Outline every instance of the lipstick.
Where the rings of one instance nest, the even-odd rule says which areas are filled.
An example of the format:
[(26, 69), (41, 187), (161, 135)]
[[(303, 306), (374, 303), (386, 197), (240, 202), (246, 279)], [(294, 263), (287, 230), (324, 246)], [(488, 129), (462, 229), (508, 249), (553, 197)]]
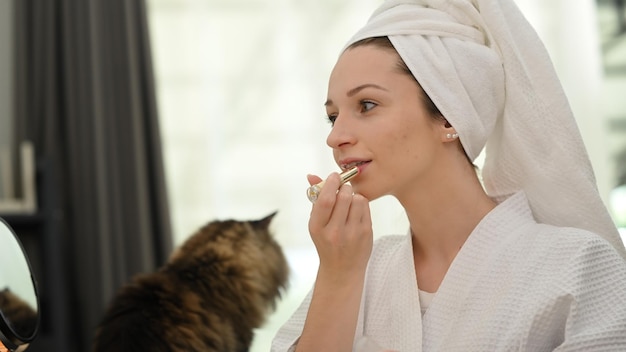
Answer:
[[(323, 186), (326, 181), (321, 181), (321, 182), (312, 186), (307, 189), (307, 196), (309, 200), (313, 203), (316, 201)], [(358, 166), (354, 166), (354, 167), (340, 174), (341, 185), (342, 185), (354, 178), (359, 172)]]

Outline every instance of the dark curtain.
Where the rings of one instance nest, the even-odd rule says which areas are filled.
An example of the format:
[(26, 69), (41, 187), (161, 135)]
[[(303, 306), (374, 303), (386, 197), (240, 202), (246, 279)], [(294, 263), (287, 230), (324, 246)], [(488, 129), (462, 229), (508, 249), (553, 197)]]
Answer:
[(25, 140), (33, 141), (37, 158), (55, 166), (52, 178), (59, 196), (55, 208), (63, 230), (59, 240), (65, 254), (63, 263), (68, 279), (67, 291), (70, 340), (75, 346), (55, 346), (54, 351), (88, 351), (97, 325), (106, 306), (118, 288), (136, 273), (152, 271), (164, 262), (172, 245), (153, 77), (146, 8), (144, 0), (16, 0), (16, 143)]

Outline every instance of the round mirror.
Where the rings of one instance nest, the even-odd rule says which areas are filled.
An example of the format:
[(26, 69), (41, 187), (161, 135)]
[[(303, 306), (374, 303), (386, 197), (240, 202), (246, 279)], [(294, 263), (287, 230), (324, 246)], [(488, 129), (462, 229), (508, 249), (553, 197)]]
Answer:
[(0, 217), (0, 339), (6, 348), (10, 350), (15, 350), (33, 340), (38, 330), (40, 316), (36, 282), (32, 275), (29, 261), (17, 236), (5, 221)]

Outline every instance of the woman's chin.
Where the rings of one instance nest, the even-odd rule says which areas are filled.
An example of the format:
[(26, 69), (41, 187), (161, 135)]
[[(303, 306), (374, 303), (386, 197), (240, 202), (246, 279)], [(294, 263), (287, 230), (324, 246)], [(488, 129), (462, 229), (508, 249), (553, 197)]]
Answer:
[(378, 198), (380, 198), (380, 195), (377, 195), (367, 191), (368, 190), (360, 188), (357, 186), (353, 186), (353, 190), (354, 194), (358, 194), (364, 197), (370, 201), (372, 201)]

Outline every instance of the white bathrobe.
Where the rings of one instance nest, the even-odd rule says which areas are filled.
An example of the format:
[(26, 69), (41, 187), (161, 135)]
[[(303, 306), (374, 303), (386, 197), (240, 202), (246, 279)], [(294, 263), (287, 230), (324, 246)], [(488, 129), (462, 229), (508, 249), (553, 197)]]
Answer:
[[(533, 217), (524, 193), (519, 192), (500, 204), (485, 217), (471, 234), (453, 262), (423, 318), (421, 314), (410, 235), (385, 236), (376, 241), (369, 263), (355, 338), (355, 351), (365, 350), (359, 346), (376, 344), (384, 349), (406, 352), (429, 351), (463, 352), (508, 351), (626, 351), (626, 263), (611, 244), (597, 235), (583, 230), (538, 224)], [(310, 293), (295, 313), (279, 331), (273, 342), (272, 351), (291, 351), (302, 331), (311, 298)]]

